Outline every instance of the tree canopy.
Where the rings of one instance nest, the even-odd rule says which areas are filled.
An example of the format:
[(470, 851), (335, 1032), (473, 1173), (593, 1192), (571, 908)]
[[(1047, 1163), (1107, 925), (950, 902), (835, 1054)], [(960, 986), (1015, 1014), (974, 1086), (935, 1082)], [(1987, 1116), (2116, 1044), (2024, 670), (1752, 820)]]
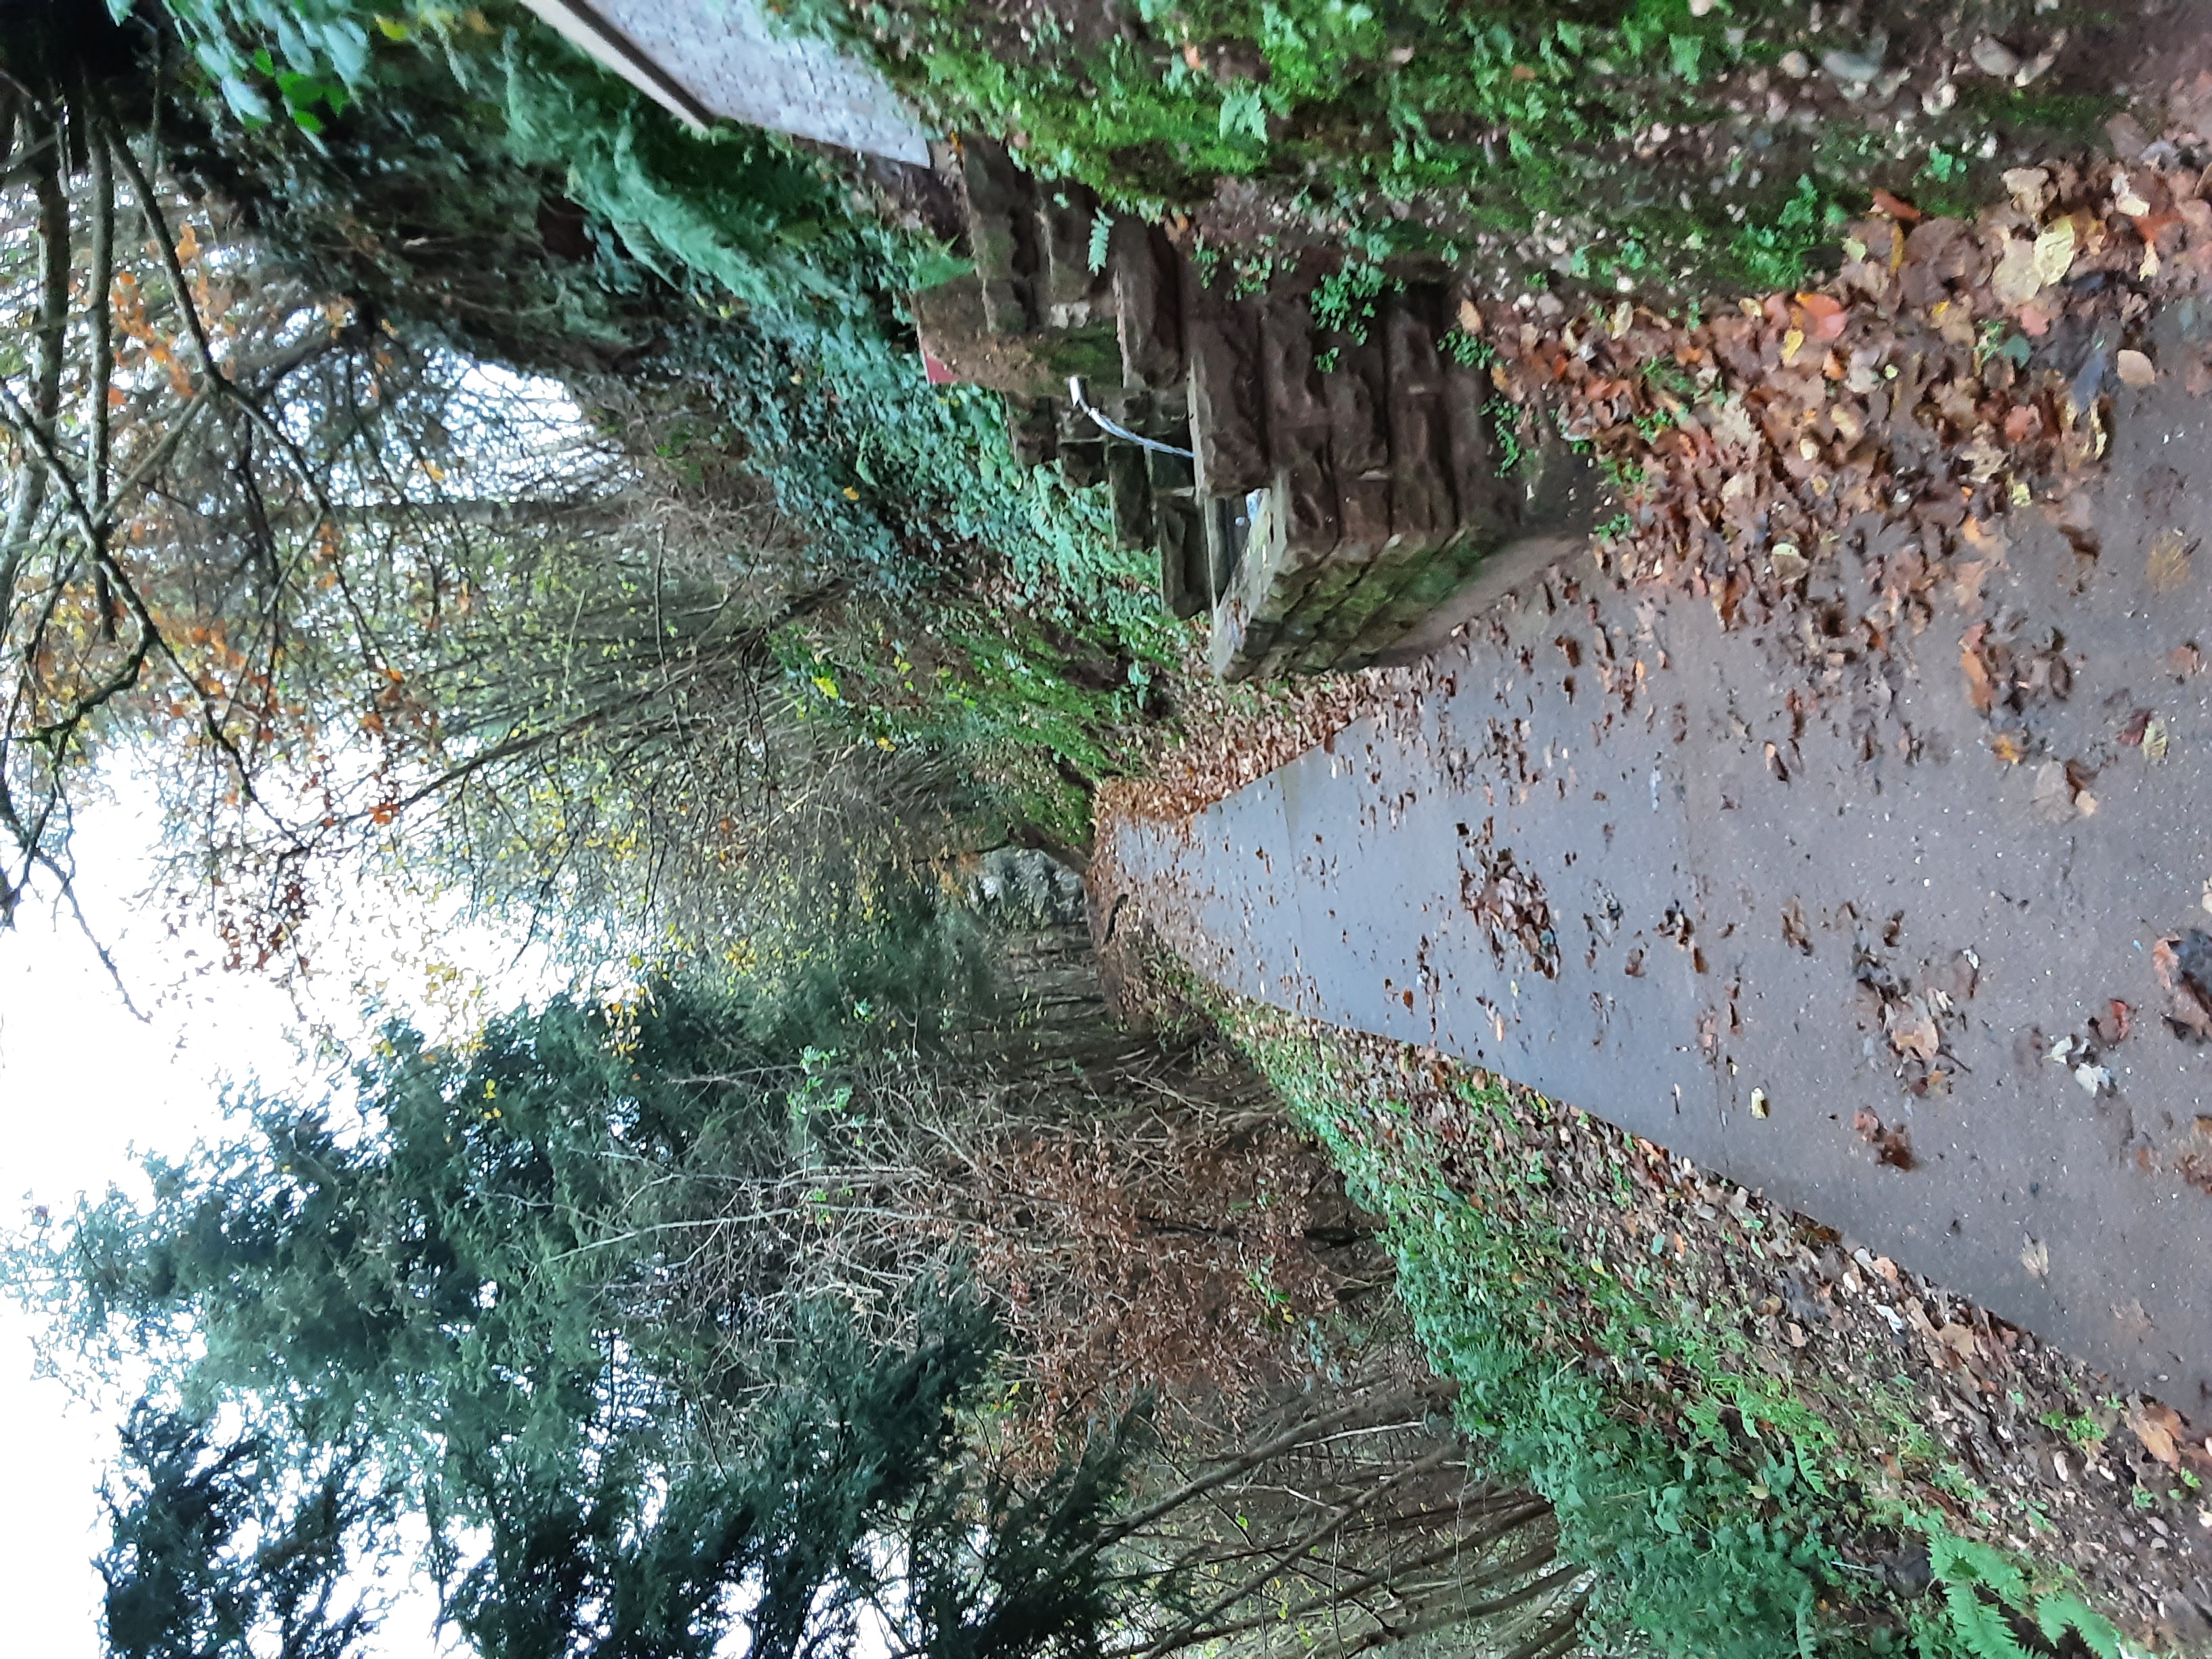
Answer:
[[(1267, 1634), (1273, 1604), (1327, 1606), (1340, 1574), (1368, 1584), (1358, 1607), (1329, 1615), (1345, 1651), (1414, 1630), (1492, 1617), (1555, 1641), (1573, 1570), (1553, 1566), (1543, 1504), (1474, 1478), (1450, 1438), (1422, 1438), (1426, 1406), (1387, 1376), (1285, 1402), (1192, 1468), (1166, 1449), (1141, 1395), (1106, 1401), (1040, 1464), (987, 1426), (1006, 1408), (998, 1295), (928, 1236), (884, 1267), (872, 1303), (836, 1237), (871, 1201), (820, 1143), (878, 1133), (821, 1088), (823, 1054), (768, 1012), (665, 985), (617, 1003), (560, 1000), (494, 1022), (474, 1043), (441, 1050), (395, 1027), (356, 1071), (349, 1097), (251, 1100), (238, 1138), (150, 1168), (149, 1203), (113, 1193), (21, 1243), (10, 1259), (17, 1292), (45, 1302), (64, 1346), (113, 1375), (121, 1355), (154, 1367), (112, 1498), (108, 1638), (116, 1654), (244, 1656), (252, 1638), (325, 1659), (354, 1651), (377, 1616), (363, 1570), (402, 1551), (400, 1517), (421, 1526), (446, 1617), (486, 1659), (708, 1655), (738, 1625), (757, 1653), (839, 1659), (876, 1644), (953, 1659), (1133, 1659)], [(757, 1234), (743, 1252), (700, 1258), (690, 1241), (731, 1216)]]

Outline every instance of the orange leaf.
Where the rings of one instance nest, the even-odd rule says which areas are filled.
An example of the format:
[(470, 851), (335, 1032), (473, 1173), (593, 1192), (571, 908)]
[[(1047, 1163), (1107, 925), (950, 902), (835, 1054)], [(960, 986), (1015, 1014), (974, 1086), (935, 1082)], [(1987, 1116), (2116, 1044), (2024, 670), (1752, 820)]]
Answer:
[(1993, 708), (1994, 692), (1988, 668), (1982, 657), (1980, 645), (1988, 625), (1984, 623), (1976, 624), (1967, 631), (1961, 643), (1961, 665), (1966, 680), (1969, 702), (1978, 713), (1987, 714)]
[(2173, 947), (2179, 942), (2179, 934), (2160, 939), (2154, 945), (2151, 953), (2154, 969), (2162, 988), (2170, 991), (2174, 989), (2180, 978), (2179, 958)]
[(1912, 224), (1923, 216), (1919, 210), (1884, 190), (1878, 188), (1873, 191), (1873, 203), (1875, 209), (1904, 224)]
[(2179, 1455), (2177, 1438), (2182, 1432), (2181, 1419), (2172, 1408), (2160, 1404), (2131, 1411), (2126, 1419), (2129, 1426), (2152, 1456), (2169, 1468), (2179, 1467)]

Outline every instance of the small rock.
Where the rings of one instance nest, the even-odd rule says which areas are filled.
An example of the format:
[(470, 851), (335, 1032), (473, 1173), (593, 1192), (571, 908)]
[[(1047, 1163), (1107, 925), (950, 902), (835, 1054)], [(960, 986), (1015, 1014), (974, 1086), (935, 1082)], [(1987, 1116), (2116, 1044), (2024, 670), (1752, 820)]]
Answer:
[(1792, 50), (1783, 56), (1778, 61), (1778, 66), (1784, 73), (1796, 79), (1803, 79), (1811, 74), (1812, 65), (1807, 55), (1802, 51)]
[(2121, 380), (2130, 387), (2144, 388), (2154, 385), (2157, 379), (2157, 372), (2150, 358), (2140, 350), (2124, 349), (2118, 352), (2115, 362), (2117, 372)]
[(1848, 84), (1862, 84), (1874, 81), (1881, 73), (1881, 42), (1870, 42), (1867, 50), (1861, 52), (1851, 52), (1838, 50), (1823, 54), (1820, 62), (1822, 69), (1838, 82)]
[(1972, 64), (1985, 74), (2000, 78), (2009, 78), (2020, 70), (2021, 61), (2017, 54), (1996, 39), (1984, 37), (1975, 43), (1969, 54)]

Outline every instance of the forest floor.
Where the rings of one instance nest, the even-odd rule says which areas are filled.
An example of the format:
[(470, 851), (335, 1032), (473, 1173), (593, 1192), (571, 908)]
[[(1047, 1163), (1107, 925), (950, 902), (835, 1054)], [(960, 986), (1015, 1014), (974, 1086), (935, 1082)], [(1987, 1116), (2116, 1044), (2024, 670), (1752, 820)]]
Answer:
[[(1275, 694), (1210, 690), (1185, 709), (1188, 743), (1101, 803), (1097, 925), (1125, 954), (1160, 942), (1244, 996), (1217, 1010), (1378, 1207), (1449, 1188), (1548, 1297), (1506, 1297), (1480, 1248), (1414, 1203), (1392, 1219), (1443, 1368), (1486, 1376), (1449, 1334), (1507, 1311), (1660, 1443), (1742, 1451), (1735, 1501), (1786, 1523), (1818, 1517), (1843, 1567), (1909, 1596), (1943, 1567), (1898, 1541), (1934, 1524), (2072, 1574), (2159, 1651), (2212, 1650), (2212, 1513), (2200, 1248), (2212, 1220), (2201, 1043), (2212, 1031), (2203, 823), (2212, 799), (2212, 698), (2203, 671), (2212, 374), (2212, 209), (2203, 191), (2212, 82), (2185, 80), (2158, 125), (2116, 125), (2104, 160), (2012, 168), (2003, 200), (1971, 222), (1928, 216), (1893, 196), (1848, 230), (1844, 270), (1821, 288), (1674, 312), (1534, 294), (1462, 317), (1495, 349), (1500, 389), (1601, 454), (1628, 506), (1583, 561), (1530, 586), (1425, 663)], [(1752, 1471), (1761, 1420), (1853, 1493), (1820, 1503)], [(1637, 1308), (1673, 1322), (1658, 1363)]]

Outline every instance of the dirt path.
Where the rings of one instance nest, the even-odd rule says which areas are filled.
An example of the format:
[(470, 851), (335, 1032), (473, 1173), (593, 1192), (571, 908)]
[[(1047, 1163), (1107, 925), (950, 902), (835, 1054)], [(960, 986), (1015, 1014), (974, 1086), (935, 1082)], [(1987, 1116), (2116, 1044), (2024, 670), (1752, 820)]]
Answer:
[[(2212, 408), (2167, 380), (2120, 397), (2108, 477), (2094, 494), (2095, 559), (2035, 515), (2014, 514), (1977, 609), (1952, 594), (1860, 690), (1808, 714), (1781, 645), (1819, 615), (1820, 580), (1760, 629), (1723, 631), (1711, 605), (1604, 579), (1585, 560), (1518, 592), (1489, 619), (1488, 636), (1434, 659), (1425, 690), (1176, 828), (1125, 823), (1110, 850), (1133, 900), (1165, 939), (1228, 987), (1289, 1008), (1462, 1056), (1605, 1117), (1838, 1228), (2203, 1420), (2212, 1402), (2212, 1053), (2189, 1030), (2196, 929), (2212, 920), (2212, 679), (2185, 672), (2211, 633), (2212, 553), (2169, 562), (2212, 520)], [(2043, 763), (2013, 764), (1971, 701), (1969, 656), (2001, 638), (2011, 672), (2041, 686), (2033, 713)], [(2154, 334), (2175, 345), (2185, 319), (2170, 312)]]

